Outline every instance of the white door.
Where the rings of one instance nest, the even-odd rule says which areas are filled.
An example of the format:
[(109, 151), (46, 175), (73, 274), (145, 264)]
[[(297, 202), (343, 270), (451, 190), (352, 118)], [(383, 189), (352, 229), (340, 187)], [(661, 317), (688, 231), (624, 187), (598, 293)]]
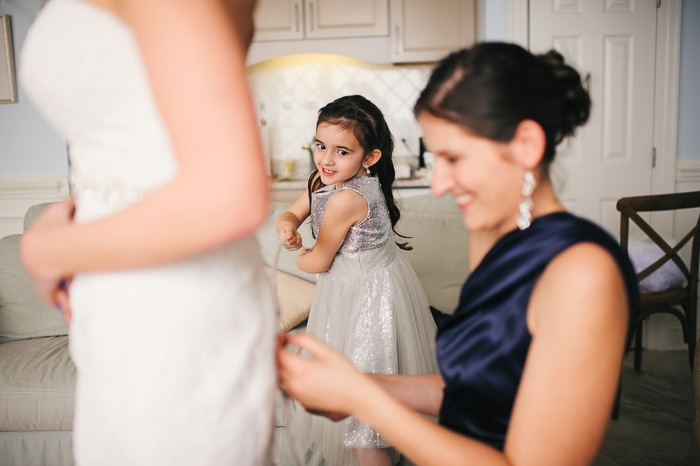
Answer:
[(584, 75), (590, 73), (590, 90), (593, 106), (589, 121), (572, 140), (561, 143), (552, 172), (552, 178), (561, 199), (567, 208), (602, 225), (616, 237), (619, 233), (619, 215), (615, 208), (617, 199), (625, 196), (651, 194), (652, 168), (656, 26), (657, 9), (655, 0), (529, 0), (529, 49), (535, 53), (556, 49)]

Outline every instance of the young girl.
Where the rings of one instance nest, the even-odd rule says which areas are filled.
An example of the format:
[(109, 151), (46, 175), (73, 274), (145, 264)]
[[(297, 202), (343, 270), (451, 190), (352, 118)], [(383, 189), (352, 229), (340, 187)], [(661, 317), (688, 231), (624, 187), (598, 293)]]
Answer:
[[(386, 374), (428, 374), (437, 369), (434, 348), (435, 327), (424, 292), (410, 264), (398, 248), (408, 249), (406, 243), (395, 244), (393, 229), (400, 215), (392, 195), (392, 185), (395, 175), (392, 159), (393, 139), (382, 113), (375, 105), (362, 96), (354, 95), (337, 99), (320, 110), (317, 125), (314, 158), (317, 169), (309, 178), (309, 189), (276, 222), (277, 229), (288, 250), (300, 250), (296, 263), (301, 270), (319, 275), (306, 331), (342, 352), (362, 371)], [(303, 445), (314, 464), (343, 465), (354, 464), (353, 455), (359, 465), (387, 465), (396, 463), (398, 455), (376, 431), (352, 418), (336, 424), (323, 417), (302, 414), (299, 434), (308, 439)], [(312, 248), (303, 248), (297, 228), (310, 215), (316, 242)]]

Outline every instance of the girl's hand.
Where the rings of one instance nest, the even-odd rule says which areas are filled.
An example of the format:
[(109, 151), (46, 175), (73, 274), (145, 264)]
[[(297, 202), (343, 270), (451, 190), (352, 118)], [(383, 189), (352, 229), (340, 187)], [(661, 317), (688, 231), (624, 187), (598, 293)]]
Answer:
[(302, 238), (295, 227), (290, 223), (286, 223), (280, 228), (279, 235), (280, 240), (285, 238), (286, 242), (284, 245), (285, 249), (292, 251), (299, 250), (302, 246)]
[(67, 304), (67, 294), (64, 290), (62, 295), (59, 284), (61, 280), (67, 278), (62, 276), (58, 266), (47, 261), (48, 256), (45, 252), (48, 248), (61, 246), (51, 244), (52, 233), (72, 222), (75, 206), (72, 198), (67, 198), (66, 200), (52, 204), (35, 220), (30, 228), (23, 234), (20, 244), (20, 251), (22, 262), (33, 281), (39, 295), (48, 303), (53, 306), (57, 306), (59, 299), (63, 300), (64, 293)]
[[(278, 347), (278, 373), (282, 386), (286, 393), (299, 401), (311, 412), (321, 412), (331, 419), (337, 420), (346, 415), (353, 415), (359, 407), (367, 392), (374, 383), (370, 378), (360, 372), (341, 354), (307, 334), (281, 335), (282, 342)], [(289, 343), (311, 354), (311, 357), (297, 355), (285, 348)]]

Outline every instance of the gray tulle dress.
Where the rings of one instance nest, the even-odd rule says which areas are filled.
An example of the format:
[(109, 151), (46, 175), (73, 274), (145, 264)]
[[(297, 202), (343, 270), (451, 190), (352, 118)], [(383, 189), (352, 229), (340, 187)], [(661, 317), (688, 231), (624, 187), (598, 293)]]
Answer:
[[(357, 175), (347, 181), (337, 190), (334, 184), (313, 192), (311, 203), (311, 223), (315, 235), (319, 234), (325, 209), (332, 196), (343, 190), (352, 190), (363, 196), (368, 204), (368, 215), (362, 222), (352, 226), (327, 271), (319, 274), (306, 331), (342, 352), (363, 372), (390, 374), (424, 374), (437, 373), (435, 346), (436, 329), (424, 291), (408, 260), (395, 243), (386, 202), (377, 178)], [(354, 449), (390, 448), (390, 446), (377, 432), (353, 418), (334, 423), (320, 416), (312, 416), (298, 408), (297, 417), (302, 444), (310, 465), (355, 465)], [(398, 454), (391, 448), (389, 452), (394, 464), (398, 459)]]

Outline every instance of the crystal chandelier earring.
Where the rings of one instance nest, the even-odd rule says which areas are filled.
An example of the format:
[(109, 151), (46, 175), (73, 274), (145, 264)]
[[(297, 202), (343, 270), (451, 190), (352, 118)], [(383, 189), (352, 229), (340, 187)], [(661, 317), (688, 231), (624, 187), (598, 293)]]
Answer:
[(363, 166), (366, 171), (367, 175), (371, 175), (370, 168), (369, 169), (369, 164), (367, 163), (366, 162)]
[(529, 170), (525, 172), (521, 188), (521, 193), (523, 197), (522, 201), (519, 204), (519, 210), (516, 221), (519, 229), (524, 230), (530, 226), (532, 218), (532, 214), (531, 213), (533, 208), (532, 195), (537, 184), (536, 183), (533, 173)]

